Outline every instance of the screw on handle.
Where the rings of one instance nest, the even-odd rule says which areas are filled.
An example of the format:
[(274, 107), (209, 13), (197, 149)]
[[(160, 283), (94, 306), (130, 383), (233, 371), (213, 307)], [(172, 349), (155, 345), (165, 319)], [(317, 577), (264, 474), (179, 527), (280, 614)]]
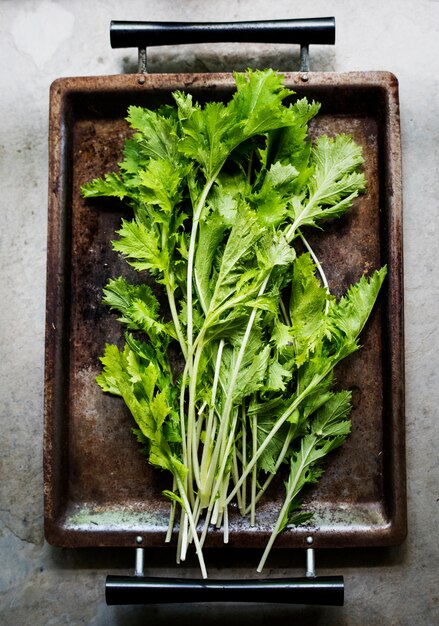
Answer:
[(342, 606), (344, 601), (344, 582), (342, 576), (303, 578), (256, 580), (213, 580), (169, 579), (133, 576), (108, 576), (106, 582), (106, 601), (108, 605), (185, 603), (206, 602), (250, 602), (317, 605)]
[(110, 40), (112, 48), (136, 47), (140, 49), (152, 46), (175, 45), (190, 43), (219, 42), (243, 42), (299, 44), (303, 45), (316, 44), (335, 44), (335, 21), (334, 17), (315, 18), (261, 21), (253, 21), (218, 23), (155, 22), (121, 21), (112, 21), (110, 25)]

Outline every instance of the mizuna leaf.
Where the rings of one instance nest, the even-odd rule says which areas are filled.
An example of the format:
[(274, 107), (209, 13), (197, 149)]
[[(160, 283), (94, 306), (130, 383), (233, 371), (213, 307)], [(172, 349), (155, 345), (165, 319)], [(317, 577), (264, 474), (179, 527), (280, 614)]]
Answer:
[(153, 231), (147, 229), (144, 224), (136, 220), (130, 221), (122, 220), (122, 227), (118, 232), (120, 239), (113, 242), (113, 249), (121, 253), (127, 258), (129, 263), (138, 271), (149, 270), (153, 274), (157, 274), (165, 271), (167, 267), (166, 257), (166, 253), (161, 250), (159, 239)]
[(124, 183), (118, 175), (114, 173), (105, 174), (104, 179), (98, 178), (82, 186), (82, 192), (84, 197), (93, 198), (91, 197), (105, 196), (109, 197), (113, 196), (122, 199), (128, 195), (127, 189)]
[(348, 341), (356, 341), (368, 318), (375, 303), (382, 284), (387, 273), (387, 267), (385, 266), (379, 270), (375, 271), (369, 280), (363, 275), (358, 283), (351, 286), (345, 296), (344, 295), (336, 305), (330, 309), (329, 319), (331, 327), (331, 332), (335, 334), (339, 337), (343, 337)]

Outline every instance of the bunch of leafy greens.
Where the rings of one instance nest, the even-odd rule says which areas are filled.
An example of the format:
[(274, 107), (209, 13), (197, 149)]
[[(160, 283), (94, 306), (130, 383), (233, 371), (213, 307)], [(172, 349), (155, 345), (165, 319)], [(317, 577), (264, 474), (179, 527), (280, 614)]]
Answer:
[[(348, 136), (320, 137), (313, 143), (307, 138), (308, 122), (318, 113), (319, 105), (304, 98), (291, 103), (292, 92), (284, 87), (282, 77), (270, 69), (235, 76), (236, 90), (230, 101), (198, 105), (189, 93), (173, 93), (174, 105), (152, 110), (131, 106), (127, 119), (134, 132), (126, 142), (118, 173), (110, 173), (83, 186), (84, 197), (115, 196), (130, 203), (134, 218), (123, 221), (113, 246), (142, 275), (151, 274), (166, 292), (170, 314), (167, 319), (148, 284), (131, 284), (121, 277), (110, 280), (104, 291), (104, 302), (117, 313), (126, 330), (124, 350), (107, 344), (98, 381), (104, 391), (123, 397), (137, 425), (134, 432), (151, 464), (172, 474), (172, 488), (163, 493), (172, 501), (167, 541), (171, 536), (179, 508), (178, 561), (184, 560), (189, 543), (194, 543), (204, 578), (207, 574), (201, 550), (210, 525), (224, 528), (224, 540), (228, 541), (228, 507), (233, 500), (254, 526), (257, 505), (281, 465), (289, 468), (285, 500), (258, 569), (262, 567), (276, 537), (287, 525), (303, 523), (310, 515), (300, 512), (299, 493), (306, 484), (316, 482), (322, 474), (322, 459), (344, 441), (349, 432), (350, 392), (333, 390), (333, 367), (359, 348), (358, 338), (374, 304), (386, 272), (384, 268), (359, 281), (338, 301), (331, 295), (324, 272), (301, 229), (320, 226), (324, 220), (341, 216), (365, 187), (360, 147)], [(178, 373), (171, 368), (170, 347), (176, 344), (184, 359), (184, 369)]]

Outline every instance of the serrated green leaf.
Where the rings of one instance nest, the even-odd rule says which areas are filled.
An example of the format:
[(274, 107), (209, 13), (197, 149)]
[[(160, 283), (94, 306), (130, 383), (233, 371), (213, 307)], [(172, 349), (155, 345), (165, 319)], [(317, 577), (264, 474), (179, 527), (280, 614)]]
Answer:
[[(164, 212), (169, 214), (173, 212), (176, 206), (182, 199), (182, 184), (186, 173), (185, 169), (176, 167), (171, 161), (164, 159), (151, 159), (145, 168), (138, 173), (140, 198), (145, 202), (151, 205), (158, 205)], [(169, 223), (171, 217), (155, 213), (156, 221), (162, 221), (165, 223)]]
[(302, 366), (313, 352), (321, 346), (327, 332), (328, 321), (324, 311), (329, 297), (327, 291), (315, 276), (316, 268), (310, 254), (306, 253), (298, 257), (293, 267), (293, 277), (291, 286), (290, 315), (296, 355), (296, 362), (298, 366)]
[(89, 198), (102, 196), (113, 197), (117, 197), (121, 199), (125, 198), (128, 194), (125, 184), (116, 173), (109, 173), (104, 176), (104, 178), (97, 178), (90, 182), (83, 185), (81, 189), (84, 197)]
[(377, 298), (382, 284), (387, 273), (387, 267), (385, 266), (379, 270), (375, 271), (369, 279), (364, 276), (362, 276), (359, 282), (351, 286), (348, 291), (335, 306), (331, 307), (329, 315), (329, 319), (331, 327), (331, 332), (348, 341), (354, 342), (357, 338), (364, 326), (369, 316)]
[(234, 74), (237, 88), (229, 107), (231, 116), (236, 120), (235, 139), (236, 145), (243, 140), (256, 134), (266, 133), (271, 130), (294, 124), (295, 117), (291, 109), (283, 105), (283, 100), (294, 93), (283, 86), (283, 76), (271, 70), (259, 71), (248, 70), (245, 74)]
[(139, 131), (134, 137), (135, 141), (143, 157), (157, 159), (162, 159), (170, 162), (174, 164), (181, 159), (178, 149), (178, 143), (179, 139), (177, 131), (177, 123), (174, 116), (165, 115), (161, 115), (160, 111), (155, 111), (137, 106), (129, 106), (127, 120), (132, 128)]
[(125, 316), (135, 300), (142, 300), (148, 308), (151, 316), (156, 319), (159, 306), (157, 299), (149, 286), (145, 284), (135, 285), (128, 283), (128, 281), (122, 277), (115, 279), (110, 279), (103, 291), (103, 302), (113, 310), (117, 310)]
[(270, 362), (267, 369), (267, 378), (264, 387), (264, 391), (285, 391), (287, 384), (291, 379), (293, 375), (292, 370), (284, 367), (277, 359), (273, 358)]
[(155, 274), (163, 272), (167, 269), (167, 261), (165, 253), (161, 251), (158, 237), (142, 223), (137, 220), (130, 221), (122, 220), (122, 227), (118, 232), (120, 239), (113, 242), (113, 249), (123, 254), (134, 268), (139, 271), (148, 270)]

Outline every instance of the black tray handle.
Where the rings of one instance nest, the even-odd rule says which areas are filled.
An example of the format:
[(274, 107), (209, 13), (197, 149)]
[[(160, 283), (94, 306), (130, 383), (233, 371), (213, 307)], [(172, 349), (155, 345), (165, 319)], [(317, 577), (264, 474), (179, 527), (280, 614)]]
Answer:
[(185, 43), (224, 42), (283, 43), (304, 45), (315, 44), (335, 44), (335, 17), (330, 17), (317, 18), (217, 23), (113, 21), (110, 24), (110, 40), (112, 48), (120, 48), (135, 47), (142, 49), (153, 46), (187, 44)]
[(106, 585), (106, 601), (108, 605), (189, 603), (204, 602), (245, 602), (344, 606), (344, 581), (342, 576), (293, 578), (289, 579), (229, 580), (168, 579), (137, 576), (107, 576)]

